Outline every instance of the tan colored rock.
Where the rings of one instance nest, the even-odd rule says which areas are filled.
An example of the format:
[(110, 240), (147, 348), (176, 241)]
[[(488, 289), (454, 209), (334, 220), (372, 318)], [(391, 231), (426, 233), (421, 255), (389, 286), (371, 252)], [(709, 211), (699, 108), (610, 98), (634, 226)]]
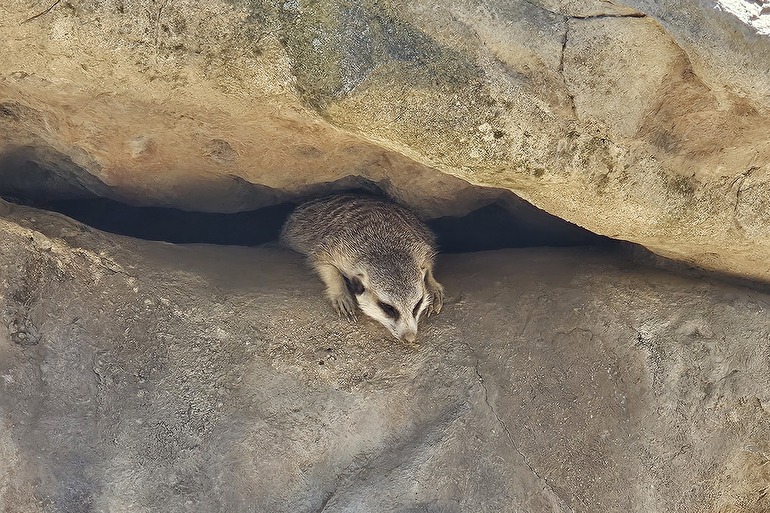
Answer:
[(684, 513), (766, 513), (770, 443), (769, 294), (635, 265), (595, 248), (532, 248), (439, 257), (437, 273), (450, 297), (441, 314), (422, 321), (418, 345), (398, 344), (377, 322), (339, 320), (324, 297), (322, 285), (297, 255), (276, 249), (154, 243), (92, 231), (65, 218), (0, 202), (0, 495), (0, 506), (16, 513), (51, 511), (282, 512), (419, 511), (569, 513), (678, 511)]
[(604, 18), (573, 19), (568, 22), (567, 42), (564, 51), (564, 67), (563, 72), (565, 83), (574, 101), (575, 115), (579, 120), (590, 120), (605, 126), (618, 136), (632, 138), (638, 133), (647, 115), (659, 102), (659, 90), (671, 69), (677, 65), (680, 50), (658, 25), (644, 18), (608, 17)]
[(335, 1), (234, 4), (222, 1), (60, 3), (34, 19), (45, 7), (23, 0), (11, 0), (0, 24), (0, 141), (0, 153), (16, 156), (0, 164), (12, 173), (25, 160), (34, 160), (94, 192), (136, 204), (163, 205), (210, 211), (238, 211), (369, 180), (428, 215), (466, 212), (496, 198), (498, 191), (477, 192), (471, 185), (507, 189), (551, 213), (602, 234), (639, 243), (660, 254), (703, 267), (760, 280), (770, 280), (770, 218), (767, 213), (770, 149), (767, 65), (770, 42), (728, 14), (696, 3), (677, 3), (677, 9), (645, 3), (527, 2), (447, 0), (433, 4)]

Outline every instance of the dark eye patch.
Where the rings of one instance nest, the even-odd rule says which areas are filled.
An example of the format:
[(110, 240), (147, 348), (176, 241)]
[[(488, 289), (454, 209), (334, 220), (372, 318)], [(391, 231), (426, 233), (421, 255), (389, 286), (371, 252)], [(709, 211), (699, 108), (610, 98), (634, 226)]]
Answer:
[(422, 297), (415, 306), (413, 310), (413, 317), (417, 317), (419, 310), (423, 302), (423, 301)]
[(378, 305), (385, 314), (392, 319), (397, 320), (400, 315), (398, 311), (393, 306), (378, 300)]

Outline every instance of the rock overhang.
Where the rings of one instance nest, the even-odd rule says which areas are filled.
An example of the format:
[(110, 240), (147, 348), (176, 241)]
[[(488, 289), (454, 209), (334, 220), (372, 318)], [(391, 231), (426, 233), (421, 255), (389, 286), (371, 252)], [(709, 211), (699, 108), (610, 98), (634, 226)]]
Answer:
[[(765, 281), (770, 280), (767, 205), (768, 140), (763, 130), (768, 111), (760, 57), (769, 43), (746, 31), (732, 31), (731, 16), (690, 2), (681, 6), (692, 22), (658, 4), (642, 2), (604, 6), (552, 3), (446, 2), (431, 7), (326, 1), (321, 3), (221, 2), (194, 4), (192, 9), (141, 2), (122, 6), (86, 4), (54, 9), (34, 19), (25, 2), (12, 3), (1, 27), (9, 43), (0, 54), (5, 73), (0, 82), (3, 155), (32, 152), (35, 165), (60, 170), (67, 190), (74, 183), (131, 204), (217, 212), (238, 212), (366, 181), (430, 217), (462, 214), (496, 201), (498, 188), (506, 189), (546, 211), (599, 234), (638, 243), (659, 254), (710, 269)], [(741, 75), (727, 73), (738, 64), (724, 60), (729, 53), (741, 56)], [(711, 49), (705, 42), (710, 34), (722, 45)]]

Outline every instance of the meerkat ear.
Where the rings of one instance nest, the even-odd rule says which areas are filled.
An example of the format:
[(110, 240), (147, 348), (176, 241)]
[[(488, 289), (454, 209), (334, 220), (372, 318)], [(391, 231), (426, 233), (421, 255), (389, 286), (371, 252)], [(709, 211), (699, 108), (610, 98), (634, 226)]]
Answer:
[(363, 284), (361, 280), (358, 276), (354, 276), (347, 280), (350, 290), (355, 296), (363, 294), (365, 289)]

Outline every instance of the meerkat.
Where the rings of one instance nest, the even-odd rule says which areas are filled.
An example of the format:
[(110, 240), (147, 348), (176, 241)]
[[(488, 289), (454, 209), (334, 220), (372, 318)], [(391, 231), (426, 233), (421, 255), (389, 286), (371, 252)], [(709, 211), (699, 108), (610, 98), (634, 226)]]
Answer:
[(444, 299), (444, 288), (433, 276), (434, 259), (437, 252), (434, 234), (414, 213), (396, 204), (381, 199), (360, 195), (342, 194), (322, 198), (300, 205), (290, 216), (283, 227), (280, 240), (282, 245), (307, 256), (310, 265), (320, 277), (326, 288), (326, 294), (339, 315), (355, 320), (357, 308), (386, 327), (394, 337), (412, 343), (416, 340), (418, 323), (422, 314), (431, 315), (441, 312)]

